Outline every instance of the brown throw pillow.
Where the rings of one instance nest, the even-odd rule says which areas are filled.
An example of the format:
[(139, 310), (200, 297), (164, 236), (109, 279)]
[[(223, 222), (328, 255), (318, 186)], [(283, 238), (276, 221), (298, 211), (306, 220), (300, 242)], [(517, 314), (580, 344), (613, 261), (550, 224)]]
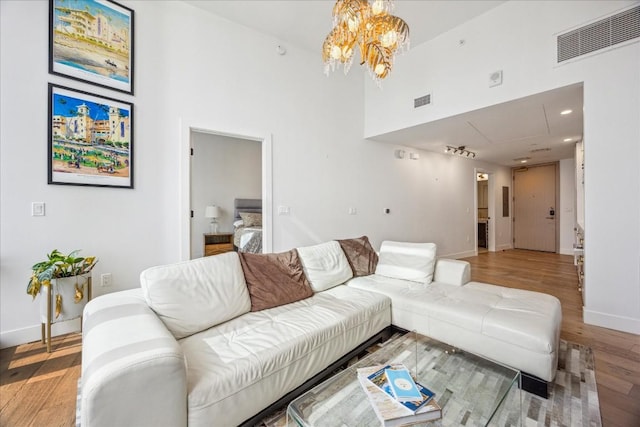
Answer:
[(372, 274), (375, 272), (378, 261), (378, 256), (371, 245), (367, 236), (363, 236), (359, 238), (339, 240), (338, 241), (342, 249), (345, 254), (352, 269), (354, 277), (364, 276)]
[(251, 300), (251, 311), (258, 311), (286, 304), (307, 298), (313, 295), (313, 291), (304, 273), (297, 251), (294, 249), (287, 252), (272, 254), (257, 254), (238, 252)]

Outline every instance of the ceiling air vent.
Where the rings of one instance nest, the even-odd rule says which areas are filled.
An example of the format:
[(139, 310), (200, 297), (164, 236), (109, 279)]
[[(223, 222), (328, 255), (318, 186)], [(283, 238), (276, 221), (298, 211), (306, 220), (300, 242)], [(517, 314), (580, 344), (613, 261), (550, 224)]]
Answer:
[(428, 94), (421, 97), (417, 98), (414, 99), (414, 108), (417, 108), (422, 106), (431, 104), (431, 94)]
[(537, 148), (539, 149), (534, 149), (530, 150), (530, 153), (545, 152), (551, 151), (551, 148)]
[(640, 5), (627, 10), (568, 32), (557, 36), (557, 61), (558, 63), (618, 44), (640, 37)]

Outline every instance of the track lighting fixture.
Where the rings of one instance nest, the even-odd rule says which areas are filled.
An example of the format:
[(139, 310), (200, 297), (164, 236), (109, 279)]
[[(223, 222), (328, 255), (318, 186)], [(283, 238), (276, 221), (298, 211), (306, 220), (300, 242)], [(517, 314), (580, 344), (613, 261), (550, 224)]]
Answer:
[(461, 156), (465, 156), (468, 158), (474, 158), (476, 157), (476, 153), (469, 150), (467, 150), (465, 146), (454, 147), (450, 146), (446, 146), (445, 153), (448, 153), (457, 154)]

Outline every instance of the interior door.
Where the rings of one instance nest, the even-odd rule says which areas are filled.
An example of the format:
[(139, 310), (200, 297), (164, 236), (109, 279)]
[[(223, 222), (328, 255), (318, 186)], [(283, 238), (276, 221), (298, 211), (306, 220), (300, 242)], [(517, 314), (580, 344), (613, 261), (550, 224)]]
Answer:
[(552, 252), (556, 252), (556, 164), (551, 164), (514, 170), (514, 248)]

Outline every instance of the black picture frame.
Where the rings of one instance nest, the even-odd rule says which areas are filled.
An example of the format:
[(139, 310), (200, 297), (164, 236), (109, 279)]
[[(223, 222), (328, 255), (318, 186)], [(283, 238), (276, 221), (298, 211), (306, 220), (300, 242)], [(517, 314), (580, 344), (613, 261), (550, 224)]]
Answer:
[(89, 83), (133, 95), (134, 91), (134, 11), (111, 0), (49, 0), (49, 73)]
[(133, 103), (49, 83), (48, 90), (48, 184), (73, 185), (104, 187), (134, 188), (134, 144)]

